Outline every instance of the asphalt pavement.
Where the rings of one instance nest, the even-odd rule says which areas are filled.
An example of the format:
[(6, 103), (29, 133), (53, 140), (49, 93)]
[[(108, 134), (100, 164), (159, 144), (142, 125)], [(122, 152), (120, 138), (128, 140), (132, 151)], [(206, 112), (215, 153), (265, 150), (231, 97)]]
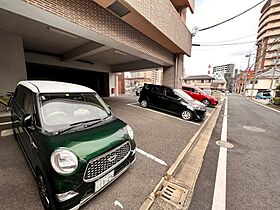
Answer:
[[(238, 95), (229, 95), (228, 100), (228, 110), (227, 141), (233, 144), (233, 149), (227, 149), (226, 184), (226, 209), (230, 210), (241, 209), (251, 210), (266, 209), (272, 210), (280, 209), (280, 169), (279, 165), (280, 155), (280, 113), (274, 111), (260, 105), (254, 103)], [(215, 185), (215, 181), (219, 152), (219, 148), (215, 142), (221, 138), (223, 110), (213, 133), (205, 155), (203, 164), (197, 182), (190, 207), (189, 209), (212, 209), (213, 196)]]
[[(165, 164), (160, 163), (138, 152), (136, 154), (136, 160), (134, 165), (126, 172), (108, 187), (85, 205), (80, 209), (96, 209), (100, 210), (117, 209), (121, 206), (125, 209), (138, 209), (154, 188), (171, 164), (175, 161), (177, 157), (198, 129), (201, 123), (195, 121), (195, 123), (184, 121), (177, 117), (161, 113), (154, 110), (142, 108), (136, 105), (138, 97), (134, 96), (124, 96), (120, 97), (105, 98), (105, 102), (111, 106), (114, 114), (118, 117), (126, 122), (133, 128), (138, 149), (147, 153), (164, 162)], [(0, 137), (0, 209), (30, 209), (34, 210), (38, 209), (42, 209), (38, 196), (37, 186), (35, 180), (19, 146), (11, 134), (10, 136)], [(211, 112), (211, 108), (207, 110)]]

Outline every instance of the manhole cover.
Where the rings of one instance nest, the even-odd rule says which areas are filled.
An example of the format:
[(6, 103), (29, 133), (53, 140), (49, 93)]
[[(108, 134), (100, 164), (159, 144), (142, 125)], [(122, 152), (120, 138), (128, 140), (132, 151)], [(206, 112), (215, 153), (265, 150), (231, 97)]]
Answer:
[(254, 132), (261, 132), (259, 133), (265, 132), (265, 129), (259, 128), (260, 127), (250, 126), (243, 126), (243, 128)]
[(234, 147), (233, 144), (230, 143), (225, 141), (216, 141), (216, 144), (221, 147), (226, 148), (228, 148), (229, 149)]

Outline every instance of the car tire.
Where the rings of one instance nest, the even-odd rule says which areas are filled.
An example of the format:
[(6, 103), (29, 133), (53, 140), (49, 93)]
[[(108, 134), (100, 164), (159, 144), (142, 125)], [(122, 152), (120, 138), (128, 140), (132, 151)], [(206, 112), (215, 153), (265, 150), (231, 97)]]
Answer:
[(181, 117), (182, 119), (187, 120), (188, 120), (188, 121), (193, 119), (193, 113), (189, 110), (184, 110), (183, 112), (182, 110)]
[(147, 108), (148, 106), (148, 101), (147, 100), (143, 100), (140, 102), (140, 106), (143, 108)]
[(36, 175), (37, 175), (36, 179), (39, 193), (39, 196), (41, 200), (41, 202), (45, 210), (52, 210), (56, 209), (51, 195), (50, 188), (46, 180), (40, 171), (37, 171)]
[(203, 99), (202, 102), (205, 106), (209, 106), (210, 105), (210, 101), (207, 99)]

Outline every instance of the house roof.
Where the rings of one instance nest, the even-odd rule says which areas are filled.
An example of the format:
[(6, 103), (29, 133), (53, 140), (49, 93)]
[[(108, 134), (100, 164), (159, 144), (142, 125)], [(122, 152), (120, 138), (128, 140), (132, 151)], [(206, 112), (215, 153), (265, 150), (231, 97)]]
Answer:
[[(258, 75), (255, 77), (259, 79), (262, 78), (272, 78), (274, 69), (271, 69), (267, 71), (259, 74), (260, 75)], [(279, 78), (280, 76), (280, 70), (276, 69), (275, 71), (274, 78)]]
[(207, 75), (194, 75), (186, 77), (185, 76), (184, 80), (198, 80), (201, 79), (199, 80), (204, 79), (209, 79), (213, 80), (215, 79), (211, 76)]

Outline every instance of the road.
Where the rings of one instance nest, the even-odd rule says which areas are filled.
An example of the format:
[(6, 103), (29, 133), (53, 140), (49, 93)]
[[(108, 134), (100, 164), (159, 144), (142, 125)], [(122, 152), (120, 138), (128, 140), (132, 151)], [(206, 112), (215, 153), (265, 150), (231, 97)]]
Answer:
[[(280, 169), (279, 165), (280, 155), (280, 113), (274, 111), (249, 101), (238, 95), (228, 95), (227, 137), (227, 141), (235, 146), (231, 149), (227, 149), (227, 155), (225, 173), (226, 178), (225, 199), (226, 209), (230, 210), (241, 209), (251, 210), (262, 209), (280, 209)], [(203, 164), (197, 182), (189, 210), (202, 209), (212, 209), (214, 189), (218, 189), (222, 186), (215, 186), (217, 166), (220, 148), (216, 145), (216, 141), (221, 139), (223, 115), (223, 110), (222, 110), (217, 124), (212, 135), (205, 155)]]
[[(168, 168), (176, 159), (186, 145), (199, 128), (201, 123), (196, 123), (184, 121), (177, 117), (172, 116), (160, 113), (154, 110), (142, 108), (136, 105), (138, 97), (132, 96), (127, 97), (115, 97), (105, 99), (106, 103), (110, 105), (114, 114), (118, 117), (126, 122), (133, 128), (138, 149), (152, 155), (159, 160), (158, 162), (138, 152), (136, 154), (136, 160), (134, 165), (111, 185), (81, 208), (85, 210), (90, 210), (94, 209), (103, 210), (120, 209), (120, 207), (115, 207), (115, 203), (120, 203), (124, 209), (138, 209), (157, 184)], [(17, 143), (14, 139), (12, 135), (8, 136), (0, 137), (0, 209), (31, 209), (35, 210), (42, 209), (38, 196), (36, 183)], [(211, 112), (212, 108), (207, 110)]]

